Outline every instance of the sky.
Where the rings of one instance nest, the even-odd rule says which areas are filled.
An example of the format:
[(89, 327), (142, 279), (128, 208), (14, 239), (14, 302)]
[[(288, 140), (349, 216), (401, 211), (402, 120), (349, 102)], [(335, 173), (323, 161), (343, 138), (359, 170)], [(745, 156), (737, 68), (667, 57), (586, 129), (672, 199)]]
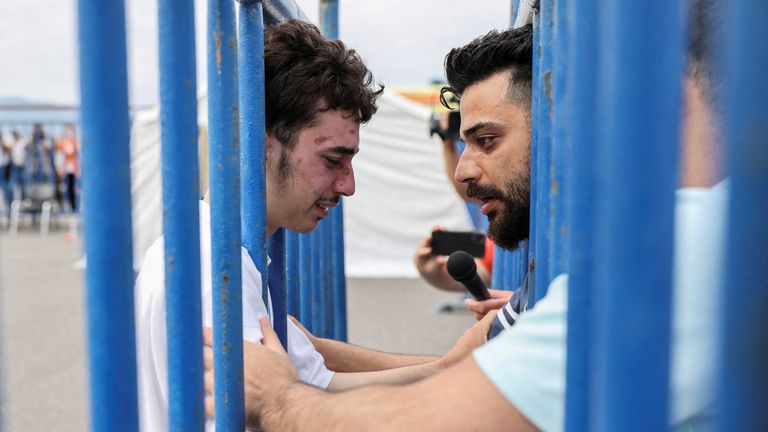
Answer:
[[(434, 79), (442, 79), (442, 64), (444, 56), (451, 48), (460, 46), (493, 29), (503, 29), (509, 25), (511, 0), (352, 0), (340, 0), (339, 34), (342, 41), (359, 52), (373, 72), (376, 80), (384, 84), (409, 85), (427, 84)], [(3, 1), (0, 5), (0, 99), (19, 98), (31, 101), (78, 105), (77, 39), (76, 34), (76, 0), (25, 0), (21, 1)], [(157, 25), (157, 0), (126, 0), (128, 31), (129, 95), (131, 105), (154, 105), (158, 99)], [(205, 0), (195, 0), (198, 62), (198, 86), (205, 83)], [(317, 23), (318, 0), (295, 0), (310, 20)]]

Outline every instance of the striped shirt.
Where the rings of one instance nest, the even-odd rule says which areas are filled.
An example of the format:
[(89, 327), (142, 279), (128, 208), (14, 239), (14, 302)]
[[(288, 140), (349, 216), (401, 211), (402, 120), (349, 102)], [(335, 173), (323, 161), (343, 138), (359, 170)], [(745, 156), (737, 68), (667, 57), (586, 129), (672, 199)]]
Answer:
[(529, 272), (527, 272), (519, 288), (514, 291), (508, 303), (502, 308), (498, 310), (497, 315), (494, 319), (488, 334), (489, 341), (503, 331), (513, 326), (521, 314), (527, 310), (529, 289)]

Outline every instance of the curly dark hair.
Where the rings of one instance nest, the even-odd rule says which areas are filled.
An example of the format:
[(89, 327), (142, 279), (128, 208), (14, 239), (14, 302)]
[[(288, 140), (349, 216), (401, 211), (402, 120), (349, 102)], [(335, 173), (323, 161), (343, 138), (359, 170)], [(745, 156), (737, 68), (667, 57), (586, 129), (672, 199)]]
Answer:
[(451, 109), (445, 97), (446, 93), (452, 93), (459, 99), (467, 87), (485, 79), (499, 72), (508, 70), (512, 72), (508, 90), (508, 96), (511, 101), (530, 107), (532, 90), (532, 56), (533, 42), (532, 25), (529, 24), (516, 29), (511, 29), (501, 32), (494, 30), (462, 47), (452, 49), (445, 58), (445, 69), (448, 86), (442, 87), (440, 97), (442, 104)]
[(315, 25), (293, 19), (276, 27), (265, 30), (265, 72), (266, 130), (290, 150), (294, 147), (299, 132), (306, 127), (311, 127), (321, 111), (338, 110), (351, 112), (361, 124), (367, 122), (377, 110), (376, 100), (383, 91), (383, 85), (374, 85), (373, 76), (354, 49), (348, 49), (341, 41), (325, 39)]

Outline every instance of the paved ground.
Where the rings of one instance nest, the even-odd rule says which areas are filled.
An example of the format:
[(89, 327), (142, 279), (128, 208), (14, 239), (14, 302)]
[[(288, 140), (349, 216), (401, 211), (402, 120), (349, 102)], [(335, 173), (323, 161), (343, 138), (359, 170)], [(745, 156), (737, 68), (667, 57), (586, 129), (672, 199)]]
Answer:
[[(3, 430), (31, 432), (44, 431), (88, 431), (88, 395), (84, 332), (84, 305), (82, 272), (70, 266), (80, 257), (81, 247), (78, 242), (66, 242), (64, 232), (56, 231), (44, 238), (27, 229), (14, 237), (0, 233), (0, 315), (2, 346), (2, 363), (4, 399), (2, 404)], [(348, 282), (349, 334), (351, 342), (384, 350), (411, 353), (443, 353), (474, 319), (468, 313), (436, 314), (438, 302), (454, 299), (454, 295), (438, 292), (418, 280), (368, 279), (353, 279)]]

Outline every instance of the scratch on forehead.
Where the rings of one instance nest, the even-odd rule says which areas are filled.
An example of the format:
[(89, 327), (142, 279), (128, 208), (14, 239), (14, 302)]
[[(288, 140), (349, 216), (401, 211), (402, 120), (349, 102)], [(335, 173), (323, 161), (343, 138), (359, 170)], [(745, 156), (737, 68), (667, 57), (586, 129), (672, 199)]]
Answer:
[(317, 145), (320, 145), (326, 142), (332, 138), (329, 136), (320, 136), (314, 139), (314, 143)]

